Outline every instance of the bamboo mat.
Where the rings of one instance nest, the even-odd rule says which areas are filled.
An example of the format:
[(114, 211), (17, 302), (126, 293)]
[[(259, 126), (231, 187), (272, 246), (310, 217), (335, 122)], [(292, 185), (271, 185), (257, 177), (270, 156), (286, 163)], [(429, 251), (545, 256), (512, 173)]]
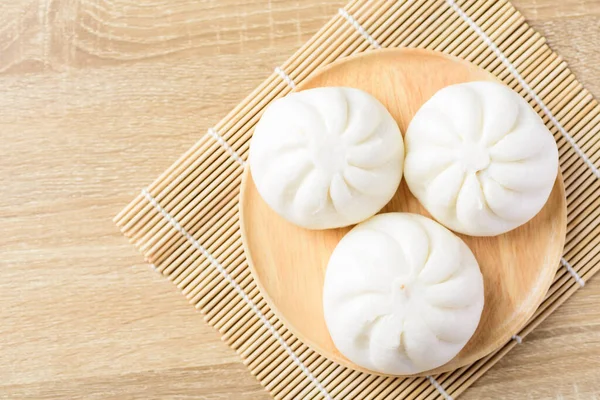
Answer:
[[(507, 1), (456, 1), (450, 0), (384, 1), (354, 0), (343, 9), (245, 99), (125, 208), (115, 219), (121, 230), (159, 271), (173, 282), (221, 335), (223, 340), (240, 354), (244, 362), (265, 388), (278, 399), (453, 399), (463, 392), (589, 279), (600, 268), (600, 171), (600, 106), (574, 77), (563, 60), (546, 45), (545, 39), (526, 24), (524, 17)], [(529, 101), (553, 133), (558, 144), (568, 203), (568, 233), (563, 257), (552, 286), (543, 303), (526, 326), (497, 352), (461, 369), (431, 377), (404, 379), (380, 377), (346, 369), (315, 353), (291, 334), (268, 307), (254, 282), (244, 256), (238, 222), (238, 197), (241, 176), (253, 128), (267, 104), (285, 95), (318, 67), (352, 54), (387, 47), (418, 47), (441, 51), (475, 63), (498, 77)]]

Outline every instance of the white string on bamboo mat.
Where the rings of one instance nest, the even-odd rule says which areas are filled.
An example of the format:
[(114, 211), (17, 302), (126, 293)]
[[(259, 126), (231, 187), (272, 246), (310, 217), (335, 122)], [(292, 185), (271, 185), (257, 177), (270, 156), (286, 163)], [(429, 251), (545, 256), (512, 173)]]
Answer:
[(234, 279), (225, 269), (216, 258), (182, 227), (178, 221), (167, 212), (149, 192), (147, 189), (143, 189), (142, 193), (152, 206), (181, 234), (189, 241), (191, 245), (201, 252), (205, 257), (232, 286), (234, 289), (257, 316), (262, 323), (271, 333), (305, 375), (315, 386), (327, 400), (332, 400), (332, 398), (324, 387), (313, 375), (289, 346), (261, 311), (248, 296)]
[(580, 276), (573, 268), (565, 258), (561, 258), (561, 265), (564, 266), (571, 275), (575, 280), (581, 287), (585, 286), (585, 282)]
[(374, 48), (379, 49), (381, 48), (381, 45), (367, 32), (353, 16), (344, 9), (340, 8), (337, 12), (350, 23)]
[(518, 335), (513, 335), (512, 338), (517, 344), (521, 344), (522, 342), (522, 337)]
[(240, 165), (245, 166), (245, 162), (231, 146), (227, 142), (214, 128), (208, 128), (208, 134), (220, 145), (230, 154), (232, 158), (240, 164)]
[(292, 78), (280, 67), (278, 66), (274, 68), (274, 72), (278, 74), (284, 82), (293, 89), (297, 88)]
[(453, 399), (435, 379), (431, 376), (427, 376), (427, 378), (429, 381), (438, 391), (444, 398), (446, 400), (453, 400)]

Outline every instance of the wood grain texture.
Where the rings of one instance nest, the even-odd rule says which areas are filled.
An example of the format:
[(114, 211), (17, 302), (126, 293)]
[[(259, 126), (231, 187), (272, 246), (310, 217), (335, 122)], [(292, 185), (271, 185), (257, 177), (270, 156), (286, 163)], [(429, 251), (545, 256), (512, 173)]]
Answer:
[[(322, 292), (327, 264), (334, 249), (342, 238), (351, 228), (320, 230), (303, 229), (288, 222), (272, 210), (258, 193), (248, 166), (246, 166), (240, 194), (240, 221), (246, 256), (263, 294), (270, 306), (296, 336), (321, 354), (347, 367), (369, 373), (370, 371), (353, 363), (337, 350), (328, 332), (322, 308)], [(476, 361), (501, 347), (524, 326), (539, 306), (554, 278), (562, 256), (566, 231), (567, 209), (563, 182), (560, 176), (546, 205), (538, 215), (526, 224), (508, 233), (493, 237), (460, 236), (474, 253), (482, 272), (485, 290), (485, 304), (478, 328), (461, 352), (449, 362), (434, 370), (416, 374), (423, 376), (454, 370)], [(472, 81), (496, 80), (494, 76), (472, 64), (440, 53), (418, 49), (387, 49), (357, 55), (337, 61), (318, 71), (297, 87), (297, 91), (328, 86), (345, 86), (361, 89), (374, 96), (388, 109), (404, 134), (417, 110), (435, 93), (446, 86)], [(409, 212), (432, 217), (412, 194), (403, 180), (395, 196), (381, 212)], [(527, 250), (515, 251), (526, 242)]]
[[(0, 379), (0, 398), (208, 398), (269, 398), (235, 355), (189, 305), (172, 284), (148, 270), (141, 257), (118, 232), (111, 219), (130, 200), (237, 103), (329, 19), (345, 1), (282, 0), (266, 3), (247, 0), (134, 2), (127, 0), (18, 0), (0, 3), (0, 172), (3, 195), (0, 199)], [(463, 395), (463, 399), (583, 399), (600, 398), (597, 382), (600, 377), (600, 286), (594, 278)], [(600, 8), (599, 0), (514, 0), (515, 4), (571, 67), (579, 79), (596, 97), (600, 96), (599, 70)]]

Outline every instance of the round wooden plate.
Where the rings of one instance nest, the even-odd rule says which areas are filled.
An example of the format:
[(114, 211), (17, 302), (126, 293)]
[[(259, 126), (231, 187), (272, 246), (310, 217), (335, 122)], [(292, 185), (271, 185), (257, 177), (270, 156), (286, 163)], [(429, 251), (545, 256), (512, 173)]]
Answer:
[[(277, 315), (296, 336), (319, 353), (340, 364), (361, 371), (370, 372), (346, 359), (334, 346), (324, 320), (322, 306), (322, 291), (325, 271), (330, 255), (341, 238), (350, 228), (316, 231), (299, 228), (284, 220), (271, 210), (258, 193), (247, 167), (242, 182), (240, 207), (242, 236), (248, 261), (264, 297)], [(477, 258), (484, 278), (485, 304), (480, 323), (473, 337), (455, 358), (437, 369), (419, 374), (424, 375), (449, 371), (469, 364), (497, 349), (521, 329), (542, 301), (553, 279), (562, 254), (566, 230), (566, 200), (562, 177), (560, 173), (546, 206), (536, 217), (520, 228), (496, 237), (474, 237), (459, 235), (471, 249)], [(479, 80), (496, 80), (492, 75), (465, 61), (435, 52), (413, 49), (394, 49), (366, 53), (343, 59), (317, 71), (299, 86), (296, 90), (327, 86), (347, 86), (361, 89), (373, 95), (388, 108), (404, 134), (412, 117), (422, 104), (441, 88), (456, 83)], [(410, 192), (403, 179), (395, 197), (381, 212), (399, 211), (418, 213), (432, 218)]]

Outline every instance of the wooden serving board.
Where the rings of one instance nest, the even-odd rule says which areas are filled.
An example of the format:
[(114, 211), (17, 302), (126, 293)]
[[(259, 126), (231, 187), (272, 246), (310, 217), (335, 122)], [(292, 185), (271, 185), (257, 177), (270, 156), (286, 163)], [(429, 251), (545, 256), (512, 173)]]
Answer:
[[(346, 359), (334, 346), (325, 324), (322, 307), (322, 291), (325, 271), (330, 255), (341, 238), (351, 228), (317, 231), (300, 228), (286, 221), (269, 208), (259, 195), (246, 166), (241, 189), (240, 213), (242, 235), (247, 259), (265, 299), (290, 330), (304, 342), (323, 355), (342, 365), (365, 372), (370, 372)], [(542, 301), (552, 281), (561, 258), (566, 232), (566, 199), (562, 177), (560, 173), (547, 203), (540, 213), (525, 225), (508, 233), (494, 237), (473, 237), (459, 234), (476, 256), (484, 278), (485, 304), (480, 323), (473, 337), (454, 359), (437, 369), (419, 374), (426, 375), (448, 371), (467, 365), (492, 352), (508, 341), (528, 320)], [(365, 90), (382, 102), (392, 114), (404, 134), (412, 117), (424, 102), (440, 89), (451, 84), (480, 80), (495, 80), (492, 75), (465, 61), (432, 51), (413, 49), (392, 49), (374, 51), (343, 59), (317, 71), (303, 82), (296, 90), (327, 86), (347, 86)], [(419, 213), (431, 218), (403, 181), (395, 196), (382, 212), (398, 211)]]

